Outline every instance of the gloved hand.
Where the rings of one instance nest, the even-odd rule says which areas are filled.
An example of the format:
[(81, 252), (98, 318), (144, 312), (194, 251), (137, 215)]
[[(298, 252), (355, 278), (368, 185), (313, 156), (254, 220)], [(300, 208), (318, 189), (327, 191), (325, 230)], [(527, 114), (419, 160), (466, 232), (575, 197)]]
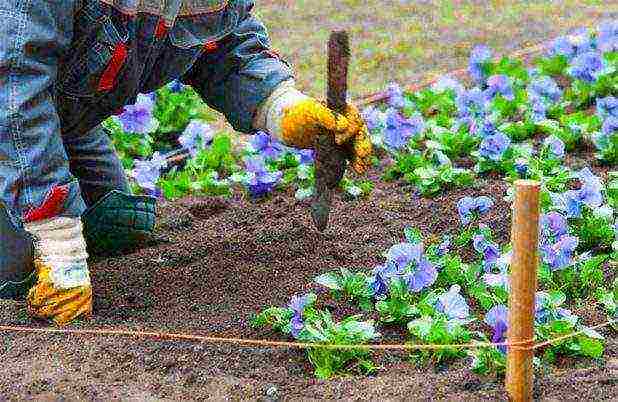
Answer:
[(25, 223), (25, 229), (33, 235), (35, 244), (35, 258), (34, 263), (37, 275), (36, 284), (30, 290), (27, 297), (27, 307), (30, 314), (35, 317), (53, 320), (58, 325), (65, 325), (79, 316), (90, 317), (92, 310), (92, 292), (87, 262), (86, 244), (82, 232), (82, 226), (80, 218), (61, 217), (42, 217)]
[(371, 164), (372, 147), (367, 128), (357, 108), (349, 103), (345, 114), (340, 114), (330, 110), (326, 105), (315, 99), (307, 96), (295, 89), (293, 81), (287, 81), (279, 85), (258, 111), (254, 125), (259, 129), (267, 131), (289, 146), (297, 148), (310, 149), (314, 147), (316, 137), (324, 133), (334, 133), (336, 144), (345, 148), (352, 166), (357, 173), (364, 173)]

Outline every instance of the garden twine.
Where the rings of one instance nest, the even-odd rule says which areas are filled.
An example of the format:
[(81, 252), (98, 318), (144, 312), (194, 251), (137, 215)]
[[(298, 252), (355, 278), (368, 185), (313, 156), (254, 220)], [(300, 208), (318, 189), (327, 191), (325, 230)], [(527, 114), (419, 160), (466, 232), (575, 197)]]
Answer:
[[(556, 342), (572, 338), (585, 333), (585, 329), (538, 343), (530, 340), (515, 342), (504, 342), (498, 343), (482, 342), (463, 344), (433, 345), (429, 344), (392, 344), (338, 345), (314, 343), (281, 341), (224, 337), (177, 333), (136, 331), (119, 329), (73, 329), (51, 328), (38, 328), (22, 326), (0, 326), (0, 327), (0, 332), (57, 334), (76, 335), (119, 336), (142, 338), (150, 338), (158, 340), (179, 340), (221, 344), (226, 343), (244, 346), (267, 347), (301, 349), (319, 348), (332, 349), (394, 350), (424, 350), (461, 349), (475, 349), (479, 348), (505, 346), (517, 350), (535, 350)], [(618, 320), (614, 319), (587, 329), (599, 329), (618, 322)]]

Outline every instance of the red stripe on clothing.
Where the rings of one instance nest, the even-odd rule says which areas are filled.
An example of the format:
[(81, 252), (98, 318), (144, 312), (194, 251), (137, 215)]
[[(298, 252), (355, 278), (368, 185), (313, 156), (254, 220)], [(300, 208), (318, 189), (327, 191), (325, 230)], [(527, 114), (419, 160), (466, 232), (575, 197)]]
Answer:
[(61, 213), (65, 202), (69, 193), (69, 188), (68, 184), (63, 186), (56, 186), (52, 188), (39, 208), (34, 208), (28, 211), (24, 216), (24, 223), (34, 222), (54, 217)]
[(98, 87), (98, 91), (107, 91), (113, 88), (118, 74), (127, 57), (127, 46), (123, 43), (119, 43), (115, 48), (111, 59), (108, 66), (102, 75)]

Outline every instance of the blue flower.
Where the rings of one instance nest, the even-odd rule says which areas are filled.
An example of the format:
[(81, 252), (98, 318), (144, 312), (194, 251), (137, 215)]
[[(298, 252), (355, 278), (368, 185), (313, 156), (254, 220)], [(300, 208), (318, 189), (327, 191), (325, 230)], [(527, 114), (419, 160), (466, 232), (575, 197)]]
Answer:
[(249, 174), (249, 179), (247, 185), (252, 196), (255, 197), (260, 197), (272, 191), (282, 177), (282, 172), (278, 171), (271, 172), (267, 168), (263, 157), (259, 155), (255, 156), (249, 156), (244, 158), (246, 169)]
[(483, 139), (480, 145), (479, 152), (480, 156), (491, 160), (496, 162), (501, 160), (504, 154), (510, 146), (511, 142), (510, 138), (502, 133), (500, 132), (494, 135), (490, 136)]
[(517, 158), (515, 161), (515, 168), (520, 177), (524, 178), (527, 176), (529, 168), (529, 161), (525, 158)]
[(373, 271), (373, 275), (370, 281), (370, 287), (372, 290), (375, 297), (379, 297), (386, 296), (388, 293), (390, 281), (394, 278), (401, 274), (404, 271), (399, 269), (395, 263), (391, 261), (387, 261), (385, 264), (375, 267)]
[(367, 127), (370, 131), (383, 128), (384, 124), (384, 113), (380, 111), (377, 107), (373, 106), (369, 106), (364, 108), (361, 115)]
[(175, 93), (183, 91), (185, 87), (180, 80), (176, 79), (169, 83), (167, 87), (171, 92)]
[(458, 110), (458, 116), (461, 118), (471, 117), (472, 118), (484, 118), (488, 110), (488, 104), (485, 96), (482, 90), (477, 87), (475, 87), (469, 90), (459, 93), (456, 99), (456, 103)]
[(604, 22), (599, 25), (597, 42), (597, 46), (600, 51), (605, 52), (618, 52), (618, 20), (613, 21), (608, 21)]
[(294, 338), (298, 338), (300, 334), (304, 327), (303, 315), (306, 307), (310, 304), (310, 296), (308, 295), (302, 296), (294, 295), (291, 300), (288, 308), (293, 311), (293, 316), (290, 321), (291, 327), (291, 333)]
[(599, 52), (591, 51), (576, 57), (569, 68), (569, 73), (575, 78), (590, 83), (594, 83), (603, 71), (605, 66), (602, 55)]
[(530, 98), (530, 102), (531, 110), (530, 108), (531, 116), (531, 120), (535, 123), (539, 123), (546, 119), (547, 112), (548, 108), (547, 104), (541, 99), (537, 97)]
[(477, 198), (468, 197), (464, 197), (459, 200), (457, 204), (457, 207), (460, 219), (464, 225), (467, 225), (476, 214), (484, 214), (488, 212), (494, 204), (494, 202), (492, 198), (485, 196), (475, 197)]
[(573, 254), (578, 244), (578, 238), (574, 236), (562, 235), (556, 243), (547, 242), (541, 245), (540, 248), (541, 254), (545, 263), (549, 265), (552, 271), (563, 269), (573, 264)]
[(310, 149), (297, 149), (293, 148), (292, 151), (297, 157), (299, 162), (301, 165), (305, 165), (312, 164), (314, 161), (314, 156), (315, 154), (314, 150)]
[(605, 135), (607, 136), (611, 136), (617, 133), (618, 131), (618, 117), (608, 117), (603, 123), (601, 132)]
[(483, 235), (476, 235), (473, 239), (473, 245), (475, 250), (483, 255), (483, 265), (486, 272), (495, 266), (500, 256), (500, 250), (496, 244), (492, 242), (487, 241)]
[(529, 99), (534, 100), (540, 100), (546, 104), (552, 104), (558, 102), (562, 96), (562, 92), (555, 80), (548, 76), (539, 76), (531, 81), (527, 88)]
[(405, 243), (401, 243), (391, 247), (387, 254), (387, 260), (394, 263), (399, 272), (404, 271), (401, 275), (407, 285), (409, 290), (413, 292), (419, 292), (424, 288), (432, 285), (435, 281), (437, 277), (437, 272), (435, 268), (424, 256), (422, 243), (417, 244)]
[[(493, 333), (491, 341), (494, 343), (502, 343), (506, 341), (506, 338), (508, 326), (508, 308), (503, 305), (496, 305), (489, 310), (485, 315), (484, 322), (488, 325), (493, 328)], [(502, 353), (506, 353), (506, 346), (498, 346), (498, 348)]]
[(146, 134), (155, 131), (158, 127), (158, 121), (153, 117), (154, 99), (150, 96), (142, 94), (139, 94), (136, 100), (136, 104), (124, 106), (123, 111), (120, 115), (116, 116), (116, 118), (121, 124), (124, 131), (130, 133)]
[(491, 62), (492, 57), (492, 53), (490, 48), (485, 45), (476, 45), (472, 50), (470, 56), (469, 62), (468, 71), (473, 80), (478, 84), (484, 83), (486, 76), (485, 67), (487, 63)]
[(210, 125), (204, 122), (197, 120), (192, 120), (186, 127), (181, 136), (179, 136), (178, 141), (184, 148), (188, 150), (193, 157), (197, 154), (197, 150), (211, 143), (214, 136), (214, 131)]
[(574, 323), (577, 321), (577, 317), (573, 315), (571, 311), (560, 307), (564, 301), (564, 295), (558, 294), (560, 295), (554, 297), (546, 292), (540, 291), (535, 294), (535, 323), (542, 325), (555, 320), (566, 320)]
[(460, 293), (460, 285), (452, 285), (449, 291), (444, 293), (439, 296), (435, 306), (436, 310), (447, 315), (448, 318), (452, 320), (464, 320), (468, 318), (470, 314), (469, 307), (464, 298)]
[(161, 170), (167, 166), (167, 160), (159, 152), (155, 152), (150, 160), (134, 160), (134, 168), (131, 173), (131, 177), (134, 178), (140, 187), (152, 193), (156, 193), (156, 184), (160, 178)]
[(596, 114), (602, 119), (606, 119), (612, 117), (618, 119), (618, 98), (612, 96), (602, 98), (597, 98), (596, 103)]
[(445, 92), (449, 90), (453, 91), (457, 95), (465, 91), (465, 87), (457, 80), (447, 75), (439, 78), (436, 82), (432, 84), (431, 88), (434, 92), (439, 93)]
[(390, 83), (387, 88), (388, 104), (391, 107), (398, 109), (400, 109), (404, 107), (406, 103), (403, 91), (400, 86), (396, 83)]
[(487, 83), (487, 88), (484, 92), (485, 97), (488, 101), (493, 99), (497, 94), (502, 95), (505, 99), (510, 100), (514, 100), (514, 93), (512, 85), (509, 77), (501, 74), (502, 75), (494, 75), (488, 78)]
[(254, 150), (260, 154), (265, 158), (275, 159), (284, 153), (283, 145), (269, 134), (263, 131), (259, 131), (251, 136), (250, 143)]
[(543, 144), (555, 158), (560, 159), (564, 158), (565, 154), (565, 145), (563, 141), (559, 138), (555, 136), (550, 136), (545, 139)]
[(554, 239), (561, 237), (563, 235), (567, 234), (568, 230), (568, 226), (567, 219), (561, 214), (557, 212), (548, 212), (550, 213), (543, 214), (540, 218), (540, 222), (542, 238), (545, 239), (549, 238)]
[(389, 147), (395, 149), (400, 149), (406, 146), (411, 138), (421, 134), (425, 128), (425, 124), (422, 116), (416, 115), (408, 119), (404, 117), (401, 113), (396, 110), (391, 108), (388, 111), (386, 124), (387, 126), (384, 132), (384, 143)]
[(594, 50), (590, 38), (590, 34), (586, 28), (580, 28), (573, 31), (568, 35), (559, 37), (554, 40), (549, 51), (550, 56), (562, 55), (566, 57), (570, 60), (577, 56), (589, 51)]
[(450, 250), (451, 244), (451, 240), (450, 236), (444, 236), (443, 241), (438, 245), (437, 250), (437, 254), (440, 258), (441, 257), (447, 254)]

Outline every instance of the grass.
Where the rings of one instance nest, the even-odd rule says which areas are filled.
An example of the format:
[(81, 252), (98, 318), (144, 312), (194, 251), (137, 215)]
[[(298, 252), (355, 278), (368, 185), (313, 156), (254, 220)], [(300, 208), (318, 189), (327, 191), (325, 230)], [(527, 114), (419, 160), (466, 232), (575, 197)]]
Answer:
[(469, 51), (476, 43), (486, 43), (502, 54), (535, 44), (579, 26), (592, 26), (604, 18), (617, 16), (618, 7), (605, 5), (600, 0), (582, 1), (517, 1), (497, 0), (491, 1), (383, 0), (257, 0), (254, 12), (268, 27), (272, 43), (296, 69), (298, 88), (312, 96), (325, 97), (326, 44), (331, 29), (347, 29), (351, 36), (353, 58), (350, 70), (350, 97), (381, 91), (389, 81), (409, 82), (411, 78), (462, 67), (466, 64)]

